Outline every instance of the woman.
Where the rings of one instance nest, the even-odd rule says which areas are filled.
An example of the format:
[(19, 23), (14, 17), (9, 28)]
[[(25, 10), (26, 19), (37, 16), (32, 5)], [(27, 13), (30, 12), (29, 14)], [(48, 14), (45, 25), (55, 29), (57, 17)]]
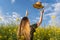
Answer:
[(26, 11), (26, 16), (22, 18), (20, 25), (18, 28), (18, 34), (17, 32), (18, 40), (21, 40), (21, 36), (23, 36), (23, 40), (33, 40), (33, 33), (34, 33), (36, 28), (42, 23), (42, 21), (44, 10), (39, 14), (41, 14), (40, 17), (39, 21), (36, 23), (32, 25), (31, 26), (28, 18), (27, 16), (28, 14)]

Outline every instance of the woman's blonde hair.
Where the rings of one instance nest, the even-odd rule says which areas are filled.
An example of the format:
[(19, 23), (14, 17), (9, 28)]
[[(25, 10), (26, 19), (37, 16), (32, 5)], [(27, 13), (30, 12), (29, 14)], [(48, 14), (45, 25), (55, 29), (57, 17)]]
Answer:
[[(20, 26), (18, 28), (18, 32), (17, 36), (21, 36), (19, 37), (24, 36), (24, 39), (22, 40), (30, 40), (30, 23), (28, 18), (27, 17), (23, 17), (20, 23)], [(18, 39), (19, 39), (19, 38), (18, 37)]]

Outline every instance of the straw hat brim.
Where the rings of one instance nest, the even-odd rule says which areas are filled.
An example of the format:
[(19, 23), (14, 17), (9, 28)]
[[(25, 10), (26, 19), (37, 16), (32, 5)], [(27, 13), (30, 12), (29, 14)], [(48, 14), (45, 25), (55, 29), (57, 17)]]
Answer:
[(45, 7), (40, 4), (33, 4), (33, 7), (39, 9), (43, 8)]

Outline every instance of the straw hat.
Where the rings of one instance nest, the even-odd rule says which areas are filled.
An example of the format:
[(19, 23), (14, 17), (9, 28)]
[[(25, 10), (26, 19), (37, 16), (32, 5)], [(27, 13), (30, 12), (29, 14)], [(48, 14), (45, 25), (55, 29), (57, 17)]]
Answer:
[(37, 3), (33, 4), (33, 7), (39, 9), (44, 8), (44, 5), (43, 7), (41, 2), (35, 2)]

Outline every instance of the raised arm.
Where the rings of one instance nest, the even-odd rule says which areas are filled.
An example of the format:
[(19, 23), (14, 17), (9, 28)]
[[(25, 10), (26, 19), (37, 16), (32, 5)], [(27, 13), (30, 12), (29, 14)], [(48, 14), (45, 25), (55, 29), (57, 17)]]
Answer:
[(37, 21), (37, 26), (41, 25), (43, 18), (44, 8), (40, 14), (40, 18), (38, 22)]

